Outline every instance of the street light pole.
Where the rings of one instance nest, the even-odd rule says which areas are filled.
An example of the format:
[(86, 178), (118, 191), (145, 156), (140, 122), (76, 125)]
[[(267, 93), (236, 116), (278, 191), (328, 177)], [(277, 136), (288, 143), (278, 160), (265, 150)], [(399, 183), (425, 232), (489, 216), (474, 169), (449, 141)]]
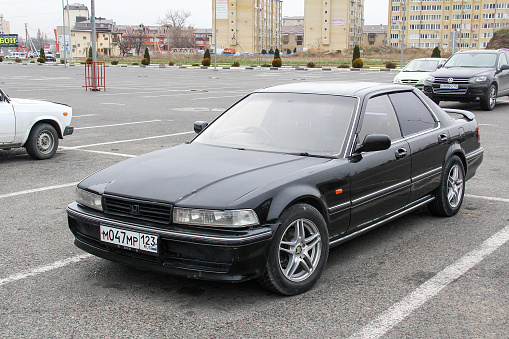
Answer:
[(64, 44), (63, 42), (64, 63), (65, 67), (67, 67), (66, 47), (65, 28), (65, 13), (64, 0), (62, 0), (63, 16), (63, 36)]
[(403, 0), (402, 4), (403, 6), (402, 20), (401, 35), (401, 55), (400, 68), (403, 69), (404, 63), (404, 58), (405, 34), (405, 30), (406, 10), (406, 0)]
[(214, 3), (214, 70), (217, 70), (217, 0), (215, 0)]

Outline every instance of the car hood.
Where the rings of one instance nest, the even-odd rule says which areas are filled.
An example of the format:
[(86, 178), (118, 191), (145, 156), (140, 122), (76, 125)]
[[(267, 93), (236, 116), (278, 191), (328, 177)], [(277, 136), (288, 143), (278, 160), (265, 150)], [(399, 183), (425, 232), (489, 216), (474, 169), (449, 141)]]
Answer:
[(402, 71), (397, 74), (395, 78), (400, 79), (400, 80), (404, 79), (421, 80), (427, 78), (431, 72), (409, 72), (405, 71), (405, 72)]
[(71, 106), (64, 104), (41, 100), (26, 99), (16, 98), (9, 98), (10, 103), (14, 105), (14, 106), (19, 105), (29, 105), (48, 106), (55, 107), (55, 105), (63, 106), (62, 108), (64, 109)]
[(469, 78), (475, 76), (486, 75), (494, 72), (494, 69), (490, 68), (441, 68), (434, 72), (432, 75), (436, 77), (448, 77)]
[(151, 153), (121, 162), (94, 174), (80, 182), (79, 187), (100, 193), (152, 201), (166, 202), (181, 206), (226, 209), (240, 198), (253, 191), (298, 171), (330, 161), (328, 158), (307, 157), (276, 153), (242, 150), (191, 143)]

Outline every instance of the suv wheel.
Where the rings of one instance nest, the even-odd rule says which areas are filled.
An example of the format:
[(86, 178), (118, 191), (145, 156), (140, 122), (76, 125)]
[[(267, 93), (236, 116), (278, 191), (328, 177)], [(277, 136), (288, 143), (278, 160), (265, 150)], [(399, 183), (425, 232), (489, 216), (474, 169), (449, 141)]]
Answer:
[(481, 102), (480, 103), (481, 109), (489, 111), (493, 110), (496, 104), (497, 96), (497, 88), (495, 84), (493, 84), (489, 87), (488, 91), (487, 96), (483, 98), (481, 98)]

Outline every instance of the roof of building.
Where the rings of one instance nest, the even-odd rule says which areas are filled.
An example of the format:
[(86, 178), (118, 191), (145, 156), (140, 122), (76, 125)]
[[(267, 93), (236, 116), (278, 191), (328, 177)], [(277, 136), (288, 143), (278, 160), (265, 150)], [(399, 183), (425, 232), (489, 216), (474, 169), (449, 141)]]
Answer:
[(388, 29), (388, 25), (364, 25), (363, 28), (363, 32), (366, 33), (387, 33)]
[(194, 31), (194, 33), (201, 34), (206, 34), (204, 33), (211, 34), (212, 34), (212, 29), (199, 28), (195, 28)]
[(304, 34), (304, 27), (301, 25), (297, 25), (293, 26), (293, 25), (291, 26), (282, 26), (281, 31), (282, 34)]
[(67, 10), (69, 7), (69, 10), (84, 10), (88, 11), (88, 7), (86, 5), (82, 4), (79, 4), (75, 3), (77, 4), (66, 5), (64, 8), (64, 10)]

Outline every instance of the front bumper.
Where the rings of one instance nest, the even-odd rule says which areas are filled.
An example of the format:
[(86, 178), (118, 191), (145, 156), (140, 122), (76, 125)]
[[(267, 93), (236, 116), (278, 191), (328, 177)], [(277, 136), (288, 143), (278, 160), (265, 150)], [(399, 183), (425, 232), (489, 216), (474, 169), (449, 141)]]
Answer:
[[(75, 237), (75, 245), (85, 251), (100, 257), (139, 268), (197, 279), (237, 282), (256, 278), (263, 274), (274, 230), (278, 225), (270, 225), (254, 229), (236, 230), (227, 230), (207, 229), (182, 225), (145, 225), (112, 218), (101, 212), (83, 208), (75, 202), (67, 207), (69, 228)], [(132, 231), (139, 231), (157, 235), (159, 239), (157, 255), (106, 243), (100, 241), (100, 224)]]
[(488, 91), (489, 85), (483, 84), (458, 84), (458, 89), (440, 89), (440, 83), (435, 83), (431, 84), (426, 82), (424, 85), (423, 91), (426, 95), (432, 99), (437, 99), (443, 101), (478, 101), (482, 98), (488, 96)]
[(63, 136), (72, 135), (74, 130), (74, 127), (68, 126), (66, 127), (65, 128), (63, 134)]

